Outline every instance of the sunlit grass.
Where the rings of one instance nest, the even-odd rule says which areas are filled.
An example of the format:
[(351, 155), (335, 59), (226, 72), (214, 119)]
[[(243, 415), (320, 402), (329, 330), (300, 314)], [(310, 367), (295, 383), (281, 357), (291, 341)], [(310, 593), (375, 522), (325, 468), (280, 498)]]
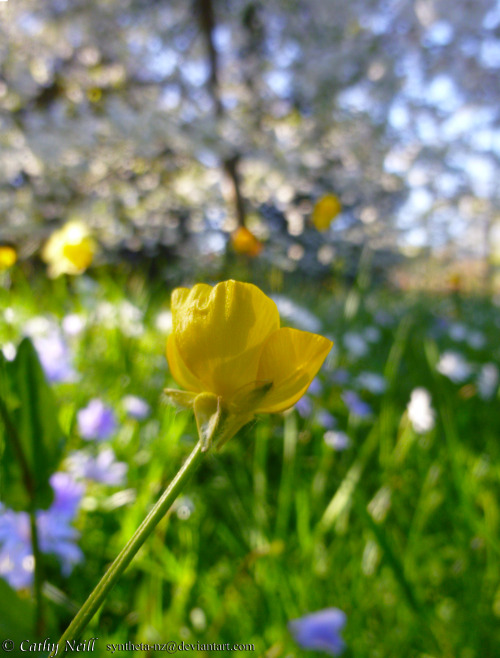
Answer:
[[(221, 452), (210, 455), (170, 514), (156, 529), (86, 633), (113, 643), (182, 641), (255, 643), (256, 655), (297, 656), (314, 655), (296, 647), (286, 627), (289, 620), (332, 605), (347, 612), (346, 657), (407, 656), (490, 657), (498, 655), (500, 645), (499, 434), (498, 396), (481, 400), (475, 376), (456, 384), (435, 370), (444, 349), (457, 349), (478, 368), (487, 361), (498, 363), (498, 308), (486, 300), (397, 298), (379, 293), (352, 299), (304, 289), (290, 294), (319, 316), (325, 334), (336, 340), (335, 354), (320, 374), (321, 392), (311, 397), (313, 412), (304, 418), (296, 412), (260, 418), (240, 432)], [(50, 315), (57, 325), (67, 313), (80, 313), (86, 322), (81, 334), (67, 338), (80, 376), (79, 382), (54, 384), (69, 450), (84, 447), (76, 426), (75, 413), (96, 396), (114, 408), (121, 426), (110, 442), (119, 460), (128, 463), (127, 484), (120, 488), (90, 482), (77, 523), (86, 560), (65, 579), (49, 556), (46, 567), (51, 614), (50, 629), (55, 635), (67, 622), (173, 476), (197, 439), (192, 415), (174, 410), (163, 402), (160, 390), (171, 383), (164, 355), (166, 334), (156, 327), (157, 315), (168, 308), (169, 291), (105, 279), (70, 282), (70, 289), (61, 280), (41, 285), (36, 292), (14, 281), (9, 304), (14, 313), (0, 313), (0, 341), (16, 343), (28, 318)], [(368, 419), (357, 419), (340, 398), (362, 371), (383, 374), (388, 388), (382, 394), (358, 391), (374, 412)], [(406, 412), (411, 391), (419, 385), (429, 389), (436, 414), (436, 427), (423, 435), (413, 431)], [(351, 441), (349, 449), (336, 452), (324, 441), (325, 428), (317, 421), (320, 408), (328, 410)], [(451, 338), (440, 317), (484, 333), (485, 345), (478, 350)], [(380, 331), (363, 356), (351, 357), (342, 340), (346, 332), (365, 333), (369, 326)], [(127, 417), (119, 405), (126, 394), (140, 395), (152, 406), (152, 414), (141, 422)], [(130, 311), (110, 313), (125, 301), (137, 308), (137, 315)], [(343, 385), (334, 378), (339, 369), (347, 370), (349, 382)]]

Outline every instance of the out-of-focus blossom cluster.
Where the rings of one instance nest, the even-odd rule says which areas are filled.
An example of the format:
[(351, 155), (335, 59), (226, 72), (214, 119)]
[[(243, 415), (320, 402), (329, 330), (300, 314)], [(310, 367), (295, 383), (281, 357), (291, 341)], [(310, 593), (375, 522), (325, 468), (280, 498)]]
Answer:
[(280, 295), (273, 295), (272, 298), (276, 304), (281, 318), (292, 325), (301, 330), (317, 333), (322, 331), (322, 323), (318, 317), (306, 308), (298, 304), (286, 296)]
[(339, 655), (345, 649), (345, 644), (341, 636), (341, 632), (345, 625), (347, 620), (345, 613), (341, 610), (337, 608), (329, 608), (309, 614), (289, 622), (288, 626), (297, 644), (304, 649), (322, 651), (334, 656)]
[(96, 307), (93, 313), (93, 323), (108, 329), (113, 329), (118, 328), (125, 336), (136, 337), (141, 336), (144, 332), (143, 313), (139, 308), (127, 300), (123, 300), (119, 304), (115, 304), (108, 301), (102, 301)]
[(34, 339), (34, 344), (48, 380), (53, 383), (74, 382), (78, 380), (79, 376), (73, 366), (73, 361), (71, 353), (67, 344), (59, 332), (55, 332), (44, 336), (36, 336)]
[(322, 231), (326, 231), (330, 226), (333, 220), (339, 215), (342, 210), (342, 205), (340, 200), (335, 194), (327, 194), (317, 200), (314, 206), (312, 216), (312, 221), (317, 230)]
[(324, 440), (327, 446), (331, 448), (336, 451), (343, 451), (351, 446), (351, 441), (349, 437), (345, 432), (341, 431), (328, 430), (324, 435)]
[(231, 235), (231, 243), (235, 251), (240, 254), (254, 258), (260, 254), (263, 248), (263, 244), (258, 239), (250, 230), (242, 226), (235, 230)]
[(47, 241), (42, 251), (42, 258), (47, 263), (49, 276), (57, 277), (63, 274), (78, 275), (84, 272), (92, 262), (96, 249), (96, 244), (87, 225), (81, 221), (74, 220), (67, 223), (60, 229), (54, 232)]
[(448, 336), (454, 341), (468, 344), (472, 349), (479, 350), (484, 348), (486, 344), (486, 339), (483, 333), (476, 329), (471, 329), (462, 323), (454, 322), (448, 328)]
[(148, 403), (143, 399), (138, 396), (132, 395), (126, 395), (121, 402), (123, 408), (128, 416), (137, 420), (142, 420), (148, 417), (151, 413), (151, 409)]
[[(71, 525), (78, 511), (84, 491), (84, 485), (77, 482), (67, 473), (57, 472), (51, 478), (50, 482), (54, 492), (54, 501), (48, 510), (36, 511), (36, 521), (40, 552), (55, 555), (59, 560), (63, 574), (68, 576), (74, 565), (82, 561), (83, 555), (77, 543), (80, 533)], [(25, 512), (15, 512), (0, 505), (0, 577), (4, 578), (14, 590), (32, 586), (34, 575), (34, 560), (31, 542), (31, 528), (29, 514)]]
[(67, 459), (67, 470), (77, 479), (85, 479), (104, 484), (115, 486), (122, 486), (125, 482), (128, 468), (127, 464), (117, 461), (114, 451), (110, 448), (105, 448), (98, 453), (95, 457), (82, 450), (71, 452)]
[(486, 363), (481, 367), (478, 378), (477, 386), (480, 397), (484, 400), (489, 400), (493, 398), (498, 389), (499, 379), (499, 370), (495, 363)]
[(70, 349), (60, 328), (52, 319), (42, 316), (35, 316), (27, 321), (24, 325), (23, 330), (25, 334), (31, 338), (36, 349), (43, 369), (49, 382), (54, 383), (68, 383), (78, 381), (79, 375), (75, 369), (73, 363), (73, 356)]
[(407, 410), (409, 419), (416, 433), (422, 433), (428, 432), (434, 428), (435, 422), (435, 412), (431, 404), (431, 396), (428, 390), (422, 387), (418, 387), (412, 391)]
[(359, 395), (355, 391), (345, 390), (342, 394), (342, 399), (352, 415), (360, 419), (364, 419), (373, 415), (373, 411), (370, 405), (361, 399)]
[(100, 399), (95, 398), (89, 401), (86, 407), (78, 411), (77, 418), (78, 429), (81, 436), (86, 440), (92, 440), (103, 441), (110, 438), (114, 434), (117, 429), (117, 422), (115, 414), (112, 408), (108, 406)]
[(442, 354), (437, 367), (438, 372), (439, 372), (455, 383), (461, 383), (470, 377), (472, 373), (472, 369), (470, 365), (460, 353), (452, 350), (447, 350)]
[(17, 253), (15, 249), (9, 245), (0, 245), (0, 271), (6, 270), (13, 266), (17, 260)]
[(481, 365), (469, 362), (460, 352), (453, 350), (446, 350), (440, 357), (436, 367), (437, 371), (451, 380), (454, 384), (460, 384), (476, 376), (476, 384), (478, 395), (484, 400), (491, 400), (494, 396), (498, 389), (499, 381), (499, 370), (497, 365), (492, 362), (488, 362)]

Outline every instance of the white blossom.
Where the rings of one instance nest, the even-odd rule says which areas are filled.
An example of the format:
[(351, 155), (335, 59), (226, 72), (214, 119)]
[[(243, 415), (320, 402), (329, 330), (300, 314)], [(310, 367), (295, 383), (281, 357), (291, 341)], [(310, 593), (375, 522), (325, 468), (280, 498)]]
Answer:
[(470, 365), (460, 353), (450, 350), (443, 353), (437, 366), (438, 371), (455, 383), (460, 383), (467, 379), (472, 374), (472, 369)]
[(499, 375), (498, 367), (493, 363), (487, 363), (482, 366), (479, 374), (477, 384), (479, 396), (485, 400), (491, 399), (494, 395), (498, 387)]
[(435, 411), (431, 404), (431, 396), (428, 390), (422, 387), (418, 387), (412, 391), (409, 403), (407, 409), (409, 419), (415, 432), (420, 433), (424, 433), (433, 429), (435, 424)]

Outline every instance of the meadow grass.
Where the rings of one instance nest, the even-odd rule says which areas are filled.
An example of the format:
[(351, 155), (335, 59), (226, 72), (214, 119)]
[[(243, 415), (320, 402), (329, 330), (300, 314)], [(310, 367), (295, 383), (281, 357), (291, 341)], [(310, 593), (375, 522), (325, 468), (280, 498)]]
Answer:
[[(161, 522), (84, 634), (106, 643), (183, 641), (187, 642), (255, 644), (255, 650), (240, 654), (274, 657), (318, 655), (297, 647), (287, 629), (288, 620), (334, 605), (347, 613), (345, 657), (493, 658), (500, 655), (500, 542), (499, 538), (500, 428), (497, 390), (489, 400), (479, 397), (476, 374), (485, 362), (499, 363), (498, 339), (500, 310), (490, 299), (434, 298), (354, 290), (338, 296), (306, 286), (285, 292), (320, 317), (324, 334), (335, 339), (335, 350), (320, 374), (321, 391), (311, 396), (312, 412), (303, 417), (295, 410), (279, 415), (259, 417), (218, 452), (209, 455), (168, 517)], [(192, 414), (174, 410), (162, 400), (161, 389), (176, 386), (169, 374), (165, 357), (165, 333), (155, 325), (159, 313), (168, 309), (170, 291), (140, 279), (117, 281), (103, 274), (100, 278), (27, 284), (19, 278), (2, 297), (14, 313), (0, 313), (0, 343), (17, 342), (29, 318), (49, 315), (57, 325), (67, 313), (80, 313), (86, 322), (83, 331), (69, 340), (79, 381), (54, 385), (69, 451), (86, 447), (77, 432), (76, 412), (97, 396), (115, 408), (121, 426), (110, 442), (119, 460), (128, 464), (127, 484), (122, 488), (89, 482), (77, 524), (85, 560), (65, 579), (53, 558), (46, 555), (48, 626), (53, 638), (67, 623), (188, 455), (197, 438)], [(381, 394), (358, 390), (374, 411), (369, 418), (356, 418), (340, 397), (361, 372), (383, 374), (387, 389)], [(436, 414), (435, 428), (423, 434), (413, 431), (406, 409), (413, 388), (421, 386), (429, 389)], [(456, 384), (436, 370), (437, 362), (445, 349), (459, 350), (476, 368), (468, 379)], [(319, 410), (328, 410), (350, 439), (350, 448), (336, 452), (325, 441)], [(119, 403), (125, 394), (139, 395), (150, 404), (153, 413), (142, 422), (127, 417)], [(364, 333), (369, 326), (379, 331), (378, 339), (366, 340), (367, 353), (356, 358), (343, 347), (346, 332)], [(485, 345), (472, 347), (449, 336), (449, 322), (483, 333)], [(160, 652), (123, 652), (119, 656), (164, 655)], [(336, 381), (338, 370), (346, 370), (348, 383)]]

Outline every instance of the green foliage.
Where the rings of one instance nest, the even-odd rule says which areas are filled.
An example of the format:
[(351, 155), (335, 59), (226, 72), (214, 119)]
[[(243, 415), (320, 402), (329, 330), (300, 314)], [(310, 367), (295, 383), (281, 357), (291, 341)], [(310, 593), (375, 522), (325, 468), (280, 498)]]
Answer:
[(58, 467), (64, 446), (64, 438), (58, 423), (58, 414), (56, 402), (44, 374), (36, 352), (30, 340), (26, 338), (20, 343), (15, 360), (9, 362), (0, 353), (0, 445), (2, 445), (2, 458), (0, 462), (0, 500), (7, 506), (17, 510), (36, 509), (45, 509), (51, 504), (53, 494), (49, 482), (50, 477)]
[(0, 632), (2, 639), (7, 638), (11, 639), (17, 643), (31, 636), (32, 632), (32, 620), (34, 616), (33, 606), (31, 602), (27, 597), (21, 598), (0, 578)]
[[(322, 392), (310, 396), (314, 408), (305, 419), (294, 410), (284, 416), (263, 416), (239, 432), (220, 452), (211, 451), (167, 518), (160, 523), (88, 628), (87, 637), (98, 636), (102, 643), (148, 642), (255, 643), (255, 652), (243, 651), (241, 655), (298, 658), (322, 655), (297, 648), (287, 629), (288, 620), (334, 605), (347, 613), (345, 658), (386, 658), (392, 656), (448, 658), (497, 658), (500, 646), (500, 566), (498, 540), (500, 521), (500, 420), (497, 395), (483, 400), (477, 392), (477, 372), (486, 361), (498, 364), (498, 308), (488, 300), (411, 299), (365, 291), (347, 318), (342, 298), (323, 291), (316, 296), (306, 286), (292, 293), (320, 317), (325, 333), (333, 337), (337, 352), (320, 374)], [(178, 412), (160, 402), (163, 387), (175, 387), (164, 360), (165, 334), (156, 327), (158, 314), (167, 308), (170, 291), (102, 278), (97, 286), (90, 278), (70, 296), (51, 294), (60, 282), (42, 283), (36, 297), (19, 295), (19, 323), (39, 313), (36, 298), (49, 300), (43, 311), (57, 324), (66, 313), (78, 312), (86, 319), (85, 329), (70, 342), (81, 381), (55, 385), (60, 419), (69, 434), (68, 449), (100, 450), (80, 440), (72, 418), (92, 397), (101, 396), (120, 416), (120, 428), (110, 442), (119, 460), (128, 463), (127, 484), (118, 488), (90, 481), (77, 523), (85, 559), (67, 579), (47, 560), (47, 579), (67, 596), (49, 603), (62, 631), (85, 598), (166, 487), (197, 440), (196, 424), (190, 412)], [(361, 389), (360, 396), (373, 407), (371, 419), (355, 419), (340, 397), (363, 370), (384, 374), (388, 387), (380, 396)], [(419, 385), (428, 388), (436, 414), (435, 427), (426, 433), (415, 433), (406, 410), (412, 390)], [(435, 370), (441, 354), (451, 348), (460, 350), (476, 369), (469, 379), (457, 385)], [(441, 319), (460, 323), (485, 334), (485, 348), (472, 348), (435, 329)], [(324, 440), (325, 428), (318, 419), (320, 410), (328, 410), (351, 439), (350, 449), (335, 452)], [(365, 356), (352, 359), (343, 347), (346, 331), (362, 333), (375, 326), (381, 336)], [(125, 416), (120, 405), (124, 394), (140, 395), (153, 407), (151, 417), (139, 421)], [(125, 300), (140, 310), (140, 327), (130, 331), (118, 312)], [(102, 322), (104, 301), (116, 311), (115, 321)], [(351, 383), (341, 386), (334, 377), (342, 369), (347, 370)], [(380, 310), (391, 320), (386, 325), (376, 318)], [(0, 336), (9, 330), (0, 320)]]

